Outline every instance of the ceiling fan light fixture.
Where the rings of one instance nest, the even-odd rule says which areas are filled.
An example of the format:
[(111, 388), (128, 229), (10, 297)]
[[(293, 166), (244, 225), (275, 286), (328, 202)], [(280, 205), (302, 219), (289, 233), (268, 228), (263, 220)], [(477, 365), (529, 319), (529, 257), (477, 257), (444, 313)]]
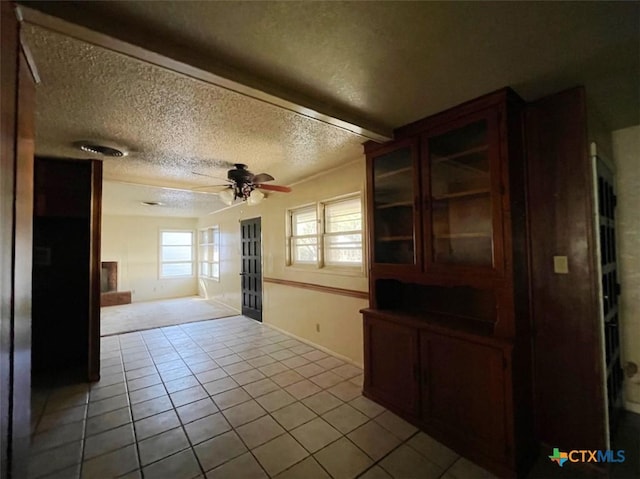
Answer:
[(228, 206), (232, 205), (233, 202), (235, 198), (235, 193), (232, 188), (228, 188), (221, 191), (218, 195), (219, 199), (226, 205)]
[(247, 204), (251, 206), (261, 203), (265, 196), (263, 193), (256, 189), (254, 189), (250, 194), (247, 199)]

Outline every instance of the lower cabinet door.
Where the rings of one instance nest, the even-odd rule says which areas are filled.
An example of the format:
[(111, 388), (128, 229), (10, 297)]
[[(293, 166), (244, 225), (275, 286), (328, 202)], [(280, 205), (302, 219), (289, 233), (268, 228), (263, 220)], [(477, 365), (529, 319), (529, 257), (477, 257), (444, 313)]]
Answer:
[(418, 349), (418, 333), (416, 329), (407, 327), (382, 320), (365, 316), (365, 391), (369, 392), (377, 399), (381, 399), (397, 409), (414, 417), (418, 417), (419, 411)]
[(422, 413), (423, 420), (453, 439), (457, 443), (494, 458), (502, 460), (508, 453), (506, 428), (505, 373), (506, 357), (502, 349), (423, 331), (420, 338)]

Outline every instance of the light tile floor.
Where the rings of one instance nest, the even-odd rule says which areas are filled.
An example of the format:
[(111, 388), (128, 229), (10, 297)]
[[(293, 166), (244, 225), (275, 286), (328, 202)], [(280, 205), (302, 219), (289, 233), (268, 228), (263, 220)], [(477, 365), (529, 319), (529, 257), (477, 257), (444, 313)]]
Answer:
[(102, 374), (99, 383), (33, 389), (32, 455), (29, 466), (30, 478), (165, 478), (169, 479), (214, 478), (247, 479), (273, 477), (281, 479), (346, 478), (439, 478), (454, 479), (487, 478), (492, 476), (361, 394), (362, 370), (311, 346), (242, 316), (192, 323), (102, 338)]

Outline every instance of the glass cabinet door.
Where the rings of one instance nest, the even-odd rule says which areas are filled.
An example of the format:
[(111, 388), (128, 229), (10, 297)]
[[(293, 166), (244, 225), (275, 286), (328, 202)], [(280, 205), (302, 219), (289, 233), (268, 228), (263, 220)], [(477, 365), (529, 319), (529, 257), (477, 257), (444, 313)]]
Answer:
[(415, 200), (416, 199), (414, 161), (416, 149), (413, 142), (373, 158), (371, 163), (373, 180), (373, 212), (374, 262), (385, 264), (412, 265), (416, 264), (416, 257), (415, 248), (416, 244), (415, 231)]
[(430, 193), (431, 239), (431, 262), (453, 265), (484, 266), (490, 267), (494, 266), (494, 241), (493, 220), (492, 177), (495, 173), (492, 169), (493, 147), (490, 140), (497, 128), (490, 118), (483, 118), (458, 128), (426, 138), (426, 150), (428, 154), (429, 188)]

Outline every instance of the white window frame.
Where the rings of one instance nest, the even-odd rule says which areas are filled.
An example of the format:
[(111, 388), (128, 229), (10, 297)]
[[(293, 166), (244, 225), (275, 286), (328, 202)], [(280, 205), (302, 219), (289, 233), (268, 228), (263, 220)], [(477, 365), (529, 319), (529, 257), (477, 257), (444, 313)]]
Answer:
[[(195, 248), (196, 243), (195, 238), (196, 234), (194, 230), (188, 229), (178, 229), (162, 228), (159, 230), (158, 241), (158, 275), (160, 279), (178, 279), (191, 278), (195, 276), (196, 261)], [(172, 233), (170, 232), (187, 233), (191, 233), (191, 254), (191, 261), (178, 260), (174, 261), (164, 261), (163, 258), (163, 233)], [(179, 275), (163, 275), (163, 264), (182, 264), (184, 263), (191, 263), (191, 274)], [(180, 245), (184, 247), (188, 245)]]
[[(362, 192), (356, 192), (291, 208), (286, 211), (286, 265), (291, 268), (310, 269), (321, 271), (360, 275), (364, 273), (366, 265), (365, 236), (365, 212)], [(361, 230), (335, 233), (329, 233), (325, 231), (325, 217), (327, 205), (357, 198), (360, 202), (361, 208)], [(327, 238), (331, 236), (343, 235), (346, 234), (361, 234), (362, 262), (356, 264), (327, 263), (325, 255), (325, 243)], [(312, 208), (316, 209), (317, 235), (295, 236), (293, 221), (295, 213)], [(295, 260), (294, 248), (295, 238), (315, 237), (317, 242), (317, 261), (311, 262), (301, 262)]]
[[(304, 267), (318, 267), (318, 262), (320, 259), (320, 228), (317, 204), (315, 203), (311, 203), (287, 210), (287, 264)], [(305, 212), (308, 211), (312, 211), (315, 213), (316, 229), (316, 234), (304, 235), (294, 235), (295, 230), (293, 222), (294, 218), (297, 213)], [(295, 261), (295, 243), (296, 239), (313, 239), (316, 241), (316, 261)]]
[[(220, 282), (220, 228), (218, 224), (210, 227), (200, 229), (198, 237), (198, 277)], [(210, 259), (206, 260), (204, 259), (203, 248), (210, 248)], [(209, 273), (205, 274), (202, 272), (204, 263), (208, 264)], [(205, 242), (202, 242), (203, 233), (207, 235), (209, 241)], [(213, 275), (214, 265), (217, 265), (217, 275)], [(217, 260), (215, 259), (217, 255)]]
[[(321, 237), (322, 243), (321, 247), (322, 251), (321, 258), (322, 258), (321, 267), (325, 267), (334, 269), (357, 270), (361, 271), (364, 267), (365, 256), (364, 243), (364, 210), (362, 202), (362, 196), (359, 194), (352, 194), (319, 202), (319, 207), (321, 215)], [(360, 230), (333, 232), (327, 232), (327, 210), (331, 205), (357, 199), (360, 204)], [(335, 262), (332, 263), (328, 261), (327, 246), (328, 238), (338, 236), (343, 236), (346, 235), (360, 235), (361, 262), (357, 263)]]

